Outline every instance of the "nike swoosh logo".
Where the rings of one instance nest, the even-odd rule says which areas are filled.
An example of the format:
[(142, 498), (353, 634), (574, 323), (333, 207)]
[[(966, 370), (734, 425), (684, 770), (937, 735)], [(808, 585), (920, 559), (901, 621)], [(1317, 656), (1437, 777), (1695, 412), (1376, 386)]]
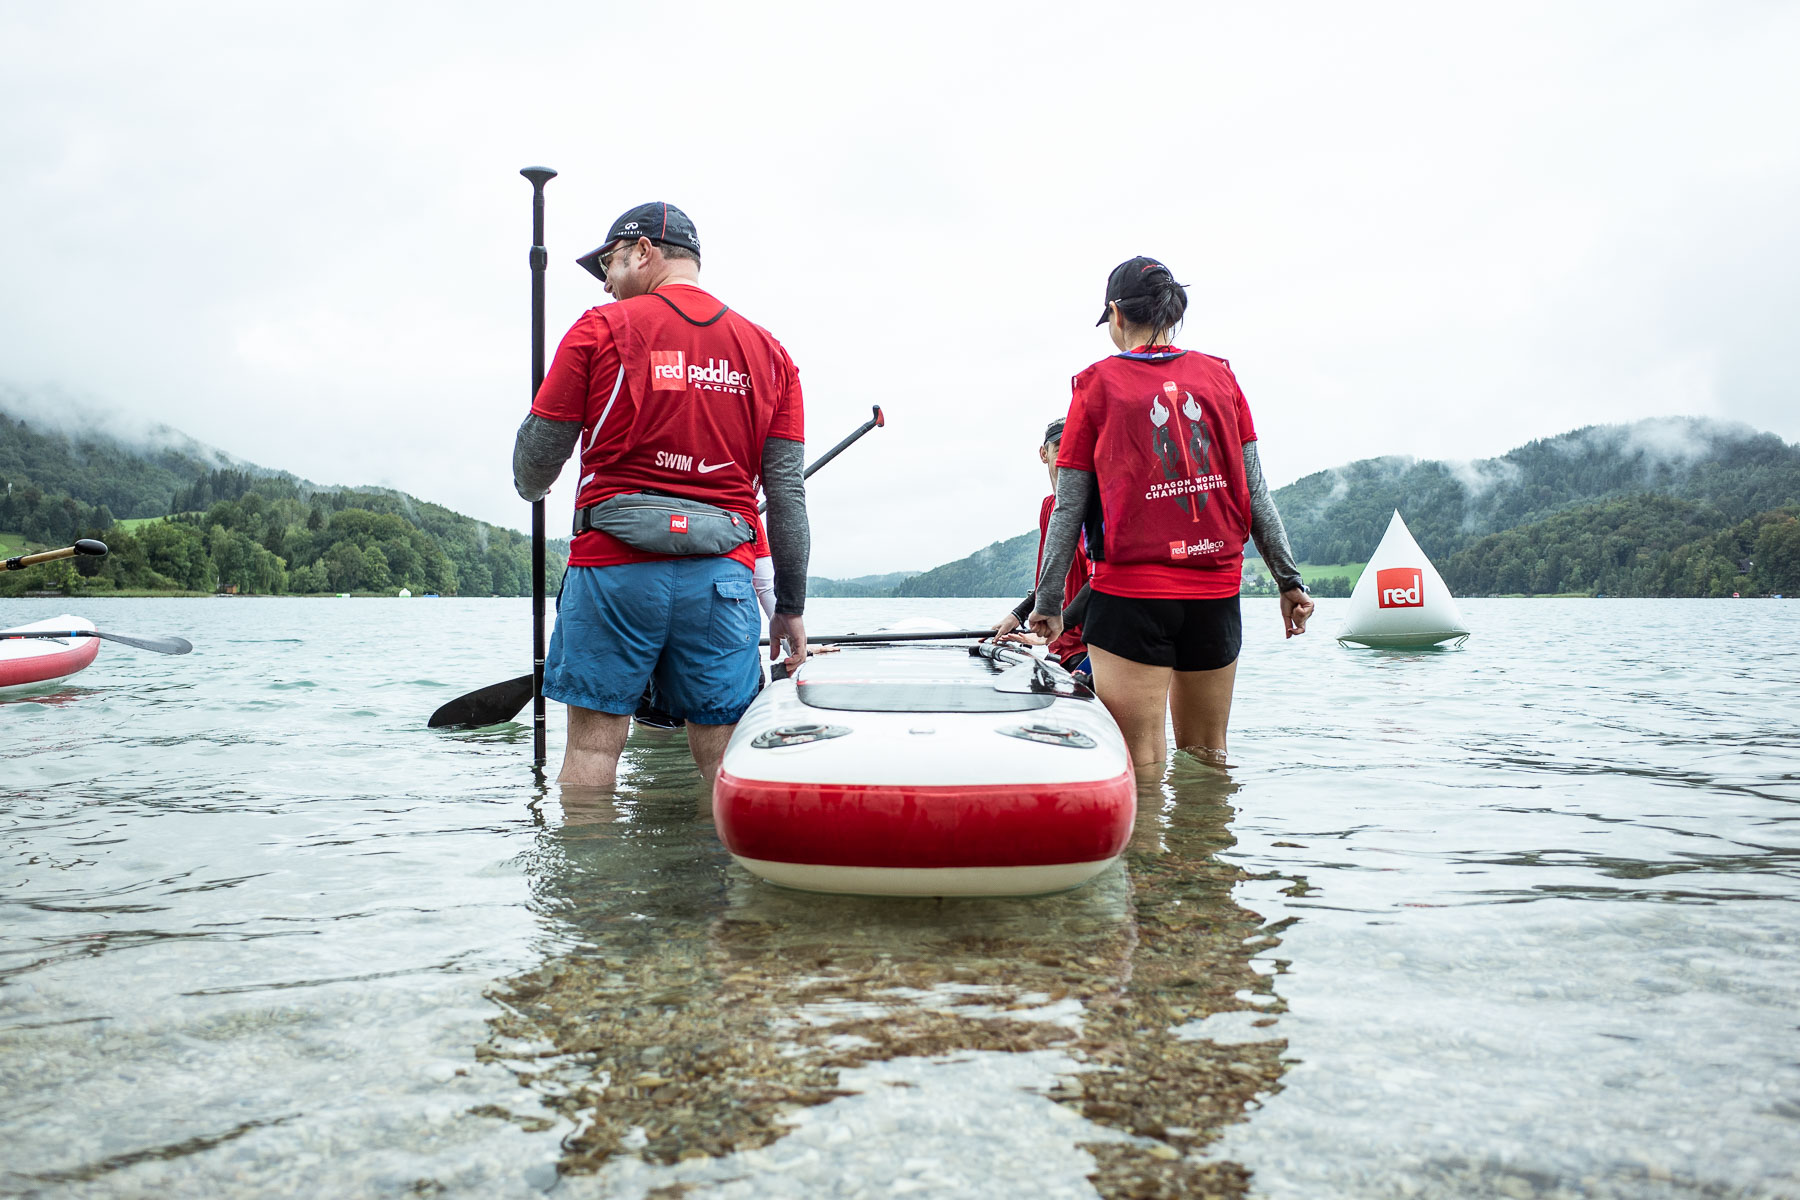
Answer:
[(708, 465), (703, 458), (696, 468), (699, 473), (708, 473), (733, 465), (734, 460), (728, 460), (727, 462)]

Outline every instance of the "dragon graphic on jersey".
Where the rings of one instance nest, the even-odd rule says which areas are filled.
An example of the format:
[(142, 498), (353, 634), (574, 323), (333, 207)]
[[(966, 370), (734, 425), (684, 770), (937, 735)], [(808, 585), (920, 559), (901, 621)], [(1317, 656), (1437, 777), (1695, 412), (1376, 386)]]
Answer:
[[(1210, 452), (1212, 441), (1203, 411), (1192, 394), (1181, 391), (1173, 381), (1163, 383), (1163, 396), (1153, 396), (1149, 414), (1153, 429), (1151, 446), (1161, 463), (1165, 481), (1194, 478), (1211, 473)], [(1197, 491), (1189, 494), (1171, 497), (1196, 523), (1209, 498), (1206, 491)], [(1185, 431), (1177, 414), (1187, 417), (1188, 423)]]

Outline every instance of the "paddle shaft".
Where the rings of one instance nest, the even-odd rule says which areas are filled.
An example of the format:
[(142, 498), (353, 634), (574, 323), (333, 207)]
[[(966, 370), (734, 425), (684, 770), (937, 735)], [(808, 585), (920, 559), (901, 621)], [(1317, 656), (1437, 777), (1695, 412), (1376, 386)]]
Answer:
[(77, 556), (103, 556), (109, 551), (102, 542), (90, 539), (81, 539), (73, 546), (5, 559), (1, 568), (7, 571), (20, 570), (41, 563)]
[[(543, 683), (545, 657), (546, 561), (546, 502), (541, 498), (532, 504), (533, 663), (532, 684), (534, 765), (542, 769), (547, 759), (547, 720)], [(547, 167), (522, 168), (521, 172), (533, 185), (533, 237), (530, 253), (531, 283), (531, 399), (534, 404), (545, 374), (545, 274), (547, 267), (544, 226), (544, 186), (557, 172)]]
[[(808, 478), (872, 429), (885, 426), (885, 418), (879, 405), (874, 405), (872, 418), (860, 426), (812, 464), (805, 468), (802, 479)], [(759, 513), (767, 510), (767, 502), (765, 498), (758, 506)]]
[[(832, 636), (807, 636), (808, 645), (832, 645), (942, 640), (987, 639), (995, 636), (994, 631), (990, 628), (978, 630), (873, 633)], [(769, 645), (769, 639), (763, 638), (760, 645)]]

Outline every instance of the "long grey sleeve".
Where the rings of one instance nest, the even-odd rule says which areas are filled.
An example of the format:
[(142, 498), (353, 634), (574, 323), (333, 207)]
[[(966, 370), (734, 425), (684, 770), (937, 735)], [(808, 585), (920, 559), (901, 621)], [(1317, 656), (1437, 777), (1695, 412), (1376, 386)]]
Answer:
[(1257, 550), (1263, 559), (1279, 589), (1284, 591), (1302, 585), (1302, 579), (1287, 537), (1282, 520), (1269, 492), (1261, 467), (1256, 442), (1247, 442), (1243, 448), (1244, 465), (1250, 494), (1252, 515), (1251, 535)]
[(764, 519), (773, 563), (777, 614), (800, 615), (804, 612), (810, 551), (810, 532), (804, 481), (804, 447), (801, 442), (771, 437), (765, 440), (761, 462), (761, 482), (768, 504)]
[(513, 456), (513, 468), (516, 490), (522, 498), (534, 502), (543, 498), (579, 442), (582, 426), (581, 421), (554, 421), (528, 413), (517, 431)]
[(1094, 481), (1094, 473), (1062, 466), (1057, 472), (1056, 502), (1044, 540), (1040, 575), (1036, 585), (1035, 612), (1060, 616), (1065, 603), (1064, 585), (1087, 510)]

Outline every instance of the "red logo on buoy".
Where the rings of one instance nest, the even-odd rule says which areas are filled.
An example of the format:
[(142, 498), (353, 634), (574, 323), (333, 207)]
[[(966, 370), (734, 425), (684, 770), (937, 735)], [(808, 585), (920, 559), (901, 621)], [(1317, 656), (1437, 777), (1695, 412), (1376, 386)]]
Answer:
[(1378, 570), (1376, 580), (1377, 586), (1378, 608), (1423, 607), (1422, 570), (1417, 568), (1389, 568)]
[(688, 518), (686, 514), (676, 513), (670, 515), (669, 522), (670, 532), (684, 534), (688, 533)]

